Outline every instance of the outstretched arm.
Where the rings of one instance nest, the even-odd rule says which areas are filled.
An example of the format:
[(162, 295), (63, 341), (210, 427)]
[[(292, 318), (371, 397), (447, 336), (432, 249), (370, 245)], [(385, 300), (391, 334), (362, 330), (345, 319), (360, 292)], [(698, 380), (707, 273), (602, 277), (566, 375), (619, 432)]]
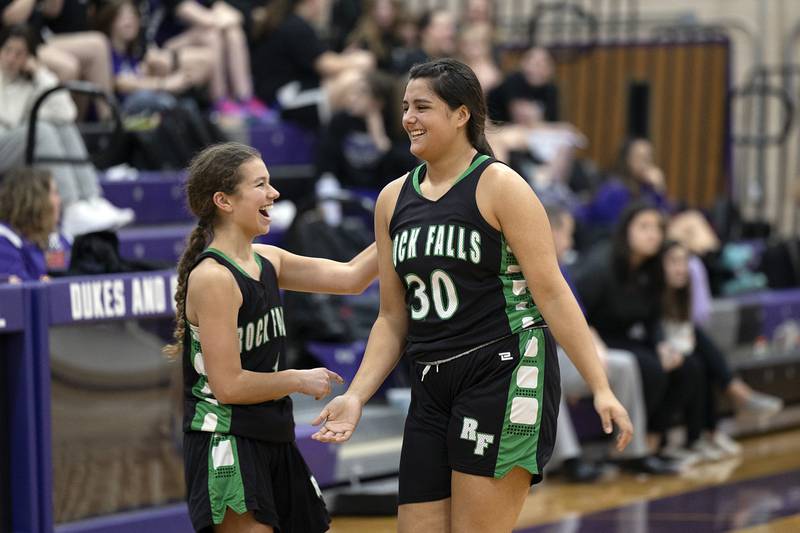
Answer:
[(320, 258), (297, 255), (277, 247), (266, 245), (254, 245), (254, 249), (271, 260), (276, 268), (279, 286), (284, 289), (305, 292), (340, 294), (360, 294), (372, 283), (378, 273), (376, 244), (372, 243), (350, 261), (346, 263)]
[(346, 393), (332, 400), (322, 411), (313, 424), (325, 423), (313, 437), (317, 440), (328, 442), (343, 442), (350, 438), (360, 418), (363, 406), (372, 396), (396, 365), (400, 358), (405, 345), (408, 319), (405, 304), (403, 284), (394, 269), (392, 261), (392, 247), (388, 229), (389, 221), (402, 181), (398, 179), (384, 189), (378, 199), (375, 220), (380, 278), (380, 310), (370, 334), (365, 353), (358, 371)]

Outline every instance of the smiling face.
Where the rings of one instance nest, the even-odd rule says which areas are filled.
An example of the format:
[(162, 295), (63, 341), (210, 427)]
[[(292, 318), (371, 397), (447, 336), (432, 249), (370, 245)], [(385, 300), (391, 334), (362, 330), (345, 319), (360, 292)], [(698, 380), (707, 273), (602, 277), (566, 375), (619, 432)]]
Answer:
[(451, 110), (445, 101), (438, 97), (431, 87), (428, 78), (415, 78), (408, 83), (403, 100), (403, 126), (409, 136), (411, 143), (411, 152), (417, 157), (423, 160), (430, 161), (450, 146), (459, 135), (464, 135), (464, 125), (469, 118), (469, 113), (464, 106), (456, 110)]
[(234, 194), (229, 197), (231, 208), (231, 217), (235, 224), (248, 234), (254, 237), (269, 232), (270, 222), (269, 212), (280, 195), (278, 191), (271, 185), (269, 173), (263, 161), (259, 158), (253, 158), (240, 165), (238, 172), (241, 178)]

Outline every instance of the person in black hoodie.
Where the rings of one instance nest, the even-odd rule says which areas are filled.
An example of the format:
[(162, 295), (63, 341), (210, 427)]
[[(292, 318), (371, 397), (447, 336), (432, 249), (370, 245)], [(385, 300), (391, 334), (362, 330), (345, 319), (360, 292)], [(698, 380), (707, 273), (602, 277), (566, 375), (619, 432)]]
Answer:
[(639, 364), (648, 413), (649, 445), (657, 447), (664, 433), (678, 413), (684, 412), (684, 407), (696, 401), (701, 390), (701, 369), (694, 359), (681, 357), (664, 339), (660, 325), (661, 299), (663, 292), (663, 277), (660, 252), (664, 240), (665, 222), (662, 213), (650, 203), (635, 202), (624, 212), (611, 242), (602, 244), (592, 250), (575, 274), (575, 284), (589, 321), (609, 347), (633, 352)]
[(349, 96), (346, 109), (335, 114), (320, 139), (317, 170), (320, 175), (331, 174), (345, 187), (360, 187), (376, 189), (385, 185), (388, 177), (404, 174), (416, 164), (416, 158), (410, 154), (407, 136), (403, 139), (396, 135), (390, 125), (399, 122), (393, 118), (392, 105), (387, 105), (392, 99), (393, 81), (387, 76), (374, 72), (360, 76)]

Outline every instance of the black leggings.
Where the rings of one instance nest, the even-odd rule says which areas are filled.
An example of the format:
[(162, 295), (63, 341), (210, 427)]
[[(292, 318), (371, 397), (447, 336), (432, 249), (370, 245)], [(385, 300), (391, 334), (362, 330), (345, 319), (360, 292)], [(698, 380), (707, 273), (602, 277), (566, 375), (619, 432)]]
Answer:
[(717, 386), (724, 392), (728, 387), (734, 378), (725, 356), (708, 335), (699, 328), (694, 328), (696, 342), (695, 349), (690, 357), (697, 359), (702, 367), (703, 377), (703, 423), (703, 428), (711, 431), (715, 430), (718, 422), (718, 411), (716, 397)]
[(665, 372), (655, 351), (650, 345), (629, 339), (608, 339), (607, 343), (609, 347), (630, 351), (635, 355), (640, 369), (648, 416), (648, 433), (664, 433), (678, 416), (684, 417), (687, 428), (687, 444), (694, 442), (702, 431), (706, 412), (704, 394), (705, 369), (699, 358), (687, 357), (681, 366), (669, 372)]

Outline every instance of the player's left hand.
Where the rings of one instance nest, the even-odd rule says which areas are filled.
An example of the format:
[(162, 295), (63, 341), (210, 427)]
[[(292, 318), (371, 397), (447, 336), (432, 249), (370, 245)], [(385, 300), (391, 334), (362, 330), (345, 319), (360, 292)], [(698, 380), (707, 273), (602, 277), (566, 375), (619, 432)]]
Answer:
[(602, 422), (603, 430), (606, 434), (611, 434), (613, 430), (613, 426), (616, 425), (618, 429), (616, 449), (621, 452), (628, 444), (632, 438), (634, 429), (626, 410), (617, 399), (609, 388), (594, 395), (594, 406), (596, 411), (600, 417)]

